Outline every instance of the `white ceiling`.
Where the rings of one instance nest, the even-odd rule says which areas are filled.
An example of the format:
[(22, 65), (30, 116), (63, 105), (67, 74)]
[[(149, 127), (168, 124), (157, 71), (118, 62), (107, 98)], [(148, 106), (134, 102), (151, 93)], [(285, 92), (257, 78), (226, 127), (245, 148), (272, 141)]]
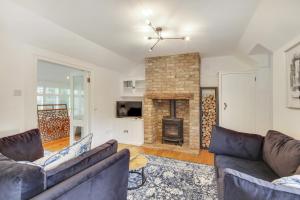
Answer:
[(72, 59), (75, 63), (89, 67), (95, 66), (121, 72), (128, 72), (131, 68), (135, 68), (137, 64), (124, 57), (119, 55), (71, 31), (33, 12), (10, 0), (0, 0), (0, 37), (11, 42), (15, 45), (24, 46), (27, 48), (26, 53), (32, 53), (37, 54), (41, 53), (40, 50), (45, 51), (54, 52)]
[[(78, 1), (70, 0), (13, 0), (21, 5), (63, 27), (91, 41), (133, 61), (137, 62), (141, 62), (145, 57), (150, 56), (170, 54), (186, 52), (199, 52), (202, 56), (214, 56), (230, 54), (235, 50), (260, 0), (163, 0), (76, 0)], [(150, 54), (148, 50), (152, 43), (145, 39), (146, 36), (151, 36), (153, 33), (149, 27), (145, 24), (146, 19), (150, 19), (154, 25), (164, 27), (166, 36), (180, 36), (187, 35), (191, 37), (191, 41), (162, 41)], [(146, 10), (152, 10), (151, 16), (145, 16)]]
[(274, 51), (278, 49), (288, 42), (296, 37), (300, 34), (300, 20), (299, 22), (300, 14), (299, 10), (300, 8), (300, 0), (262, 0), (258, 6), (254, 15), (251, 20), (240, 41), (239, 50), (248, 53), (257, 44), (259, 44), (265, 48), (269, 50)]

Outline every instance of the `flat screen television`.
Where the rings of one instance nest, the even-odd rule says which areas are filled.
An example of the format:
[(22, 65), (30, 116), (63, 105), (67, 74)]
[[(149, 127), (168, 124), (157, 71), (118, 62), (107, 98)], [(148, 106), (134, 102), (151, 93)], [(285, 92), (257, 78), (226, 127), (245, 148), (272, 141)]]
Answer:
[(142, 116), (142, 101), (117, 101), (116, 106), (116, 114), (118, 118), (131, 117), (136, 117), (141, 118)]

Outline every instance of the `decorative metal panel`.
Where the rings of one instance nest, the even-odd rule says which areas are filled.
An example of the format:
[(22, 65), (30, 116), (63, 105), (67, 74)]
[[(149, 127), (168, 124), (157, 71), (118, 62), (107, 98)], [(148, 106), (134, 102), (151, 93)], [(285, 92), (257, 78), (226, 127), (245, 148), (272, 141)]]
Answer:
[(41, 133), (43, 142), (46, 142), (54, 140), (61, 138), (68, 137), (70, 133), (70, 121), (68, 113), (67, 105), (65, 104), (49, 104), (45, 105), (38, 105), (37, 107), (38, 123), (39, 129)]

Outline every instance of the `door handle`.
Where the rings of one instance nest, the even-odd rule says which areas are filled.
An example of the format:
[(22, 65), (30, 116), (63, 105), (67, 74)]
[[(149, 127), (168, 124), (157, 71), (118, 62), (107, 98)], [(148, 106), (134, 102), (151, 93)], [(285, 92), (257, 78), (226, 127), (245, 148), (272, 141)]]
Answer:
[(224, 110), (226, 110), (228, 106), (227, 103), (224, 102)]

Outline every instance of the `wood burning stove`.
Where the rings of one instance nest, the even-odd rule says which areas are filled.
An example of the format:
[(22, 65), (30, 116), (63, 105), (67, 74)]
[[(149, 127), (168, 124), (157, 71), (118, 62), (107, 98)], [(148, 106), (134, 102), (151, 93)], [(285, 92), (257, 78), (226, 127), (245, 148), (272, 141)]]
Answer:
[(181, 118), (177, 118), (176, 115), (176, 100), (172, 99), (174, 100), (170, 100), (170, 116), (164, 117), (163, 116), (162, 123), (162, 143), (167, 142), (172, 142), (181, 145), (183, 144), (183, 119)]

